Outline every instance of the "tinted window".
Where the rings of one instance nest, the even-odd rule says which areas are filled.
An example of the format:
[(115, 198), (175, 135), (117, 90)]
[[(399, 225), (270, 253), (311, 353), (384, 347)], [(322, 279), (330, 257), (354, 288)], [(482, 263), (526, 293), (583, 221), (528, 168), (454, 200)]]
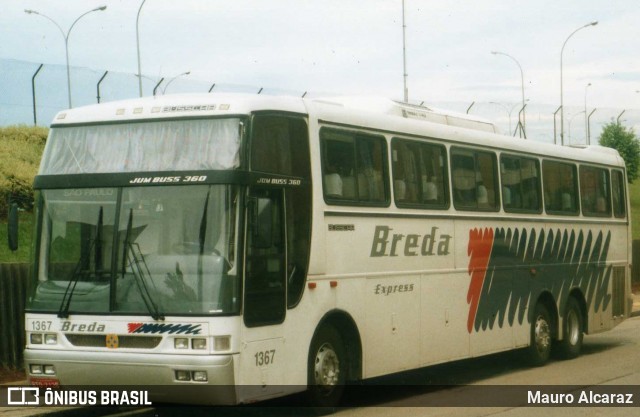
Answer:
[(486, 210), (497, 211), (499, 207), (499, 201), (497, 189), (497, 181), (496, 158), (495, 153), (457, 148), (452, 148), (451, 155), (451, 170), (453, 189), (452, 193), (455, 207), (462, 210)]
[(561, 215), (568, 214), (578, 214), (579, 209), (578, 202), (578, 193), (576, 169), (575, 165), (571, 164), (552, 161), (543, 161), (543, 184), (545, 204), (545, 208), (548, 213)]
[(386, 160), (386, 142), (384, 137), (363, 134), (354, 132), (323, 129), (321, 133), (321, 141), (323, 172), (323, 185), (325, 200), (330, 203), (380, 206), (388, 204), (388, 194)]
[(614, 216), (620, 218), (624, 218), (626, 214), (625, 186), (625, 185), (623, 172), (618, 170), (612, 170), (612, 188), (613, 206), (613, 210)]
[(395, 139), (392, 142), (392, 159), (394, 198), (397, 206), (416, 206), (428, 208), (448, 208), (448, 194), (447, 185), (448, 179), (446, 162), (446, 151), (445, 146)]
[(609, 171), (606, 169), (584, 166), (580, 166), (580, 189), (582, 212), (586, 216), (610, 217), (611, 213), (611, 207), (609, 179)]
[(501, 163), (502, 198), (504, 210), (508, 212), (541, 212), (541, 202), (540, 171), (539, 162), (535, 159), (512, 156), (501, 156)]

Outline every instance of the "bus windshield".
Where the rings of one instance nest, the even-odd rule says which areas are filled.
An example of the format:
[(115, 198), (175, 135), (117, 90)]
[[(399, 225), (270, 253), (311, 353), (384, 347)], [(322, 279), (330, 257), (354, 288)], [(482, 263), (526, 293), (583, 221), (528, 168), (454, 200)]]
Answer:
[(228, 185), (190, 185), (186, 186), (154, 186), (150, 187), (43, 190), (40, 199), (41, 233), (37, 263), (37, 279), (29, 298), (29, 308), (35, 311), (56, 311), (62, 316), (69, 313), (107, 313), (151, 315), (158, 318), (166, 314), (231, 314), (239, 311), (239, 285), (236, 277), (237, 187)]

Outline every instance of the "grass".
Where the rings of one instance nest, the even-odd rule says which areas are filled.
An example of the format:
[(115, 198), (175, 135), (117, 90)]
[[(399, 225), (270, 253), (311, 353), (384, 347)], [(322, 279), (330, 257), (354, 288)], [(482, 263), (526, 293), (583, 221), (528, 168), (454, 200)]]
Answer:
[(7, 237), (8, 239), (7, 225), (6, 221), (0, 222), (0, 263), (21, 263), (28, 262), (31, 254), (31, 245), (33, 233), (33, 213), (25, 212), (19, 212), (19, 246), (17, 251), (13, 252), (9, 250)]

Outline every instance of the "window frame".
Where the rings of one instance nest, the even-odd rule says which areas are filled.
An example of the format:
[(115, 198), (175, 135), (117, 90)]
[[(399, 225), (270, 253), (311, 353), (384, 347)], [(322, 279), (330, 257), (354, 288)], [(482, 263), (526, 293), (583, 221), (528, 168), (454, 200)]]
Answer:
[[(501, 206), (501, 197), (498, 167), (498, 160), (496, 152), (490, 150), (458, 146), (452, 146), (449, 151), (449, 168), (451, 181), (451, 198), (454, 208), (459, 211), (464, 211), (492, 213), (500, 212)], [(455, 196), (456, 187), (454, 185), (454, 157), (458, 151), (461, 154), (473, 153), (474, 169), (474, 177), (478, 171), (478, 154), (486, 154), (490, 156), (493, 164), (493, 178), (495, 202), (493, 207), (482, 208), (478, 206), (478, 200), (476, 194), (475, 203), (476, 207), (460, 205)], [(478, 183), (476, 178), (474, 185), (477, 189)]]
[[(322, 127), (319, 133), (321, 170), (323, 197), (326, 204), (330, 205), (362, 207), (389, 207), (391, 202), (389, 179), (388, 152), (388, 144), (387, 139), (384, 135), (356, 130), (344, 129), (328, 127)], [(332, 196), (327, 193), (326, 179), (328, 162), (326, 156), (327, 152), (326, 148), (328, 139), (326, 137), (327, 132), (332, 133), (347, 135), (352, 139), (353, 157), (353, 164), (356, 192), (355, 198), (340, 198)], [(370, 140), (379, 142), (381, 152), (380, 159), (382, 166), (382, 170), (381, 174), (382, 184), (383, 199), (379, 201), (360, 198), (358, 188), (357, 176), (359, 169), (357, 156), (360, 142)]]
[[(582, 164), (579, 167), (580, 197), (581, 212), (584, 217), (610, 218), (613, 216), (612, 195), (611, 191), (612, 191), (610, 170), (605, 167)], [(602, 173), (605, 173), (606, 177), (606, 186), (610, 187), (607, 195), (608, 211), (599, 214), (597, 211), (589, 211), (585, 210), (586, 206), (583, 204), (585, 195), (583, 192), (583, 172), (586, 170), (591, 170)], [(597, 176), (596, 178), (596, 193), (597, 191)]]
[[(620, 169), (611, 169), (610, 175), (611, 187), (611, 192), (612, 214), (614, 218), (619, 219), (626, 219), (628, 210), (627, 195), (627, 190), (625, 176), (625, 172)], [(616, 206), (613, 192), (614, 188), (613, 179), (615, 175), (619, 175), (620, 198), (622, 199), (620, 201), (622, 209), (623, 209), (621, 215), (616, 214)]]
[[(568, 162), (551, 159), (542, 159), (542, 176), (543, 180), (542, 186), (544, 201), (544, 209), (546, 214), (557, 216), (571, 216), (576, 217), (580, 215), (581, 211), (578, 167), (575, 162)], [(573, 175), (574, 179), (573, 184), (573, 193), (576, 200), (576, 209), (572, 212), (560, 210), (549, 210), (547, 207), (547, 202), (546, 193), (547, 185), (546, 187), (547, 176), (545, 173), (545, 165), (552, 164), (570, 166), (573, 171)]]
[[(509, 153), (501, 153), (499, 162), (500, 164), (500, 188), (502, 207), (506, 213), (538, 214), (542, 214), (544, 210), (542, 179), (542, 170), (540, 160), (539, 158), (532, 157)], [(504, 182), (502, 168), (503, 158), (507, 158), (516, 159), (520, 161), (525, 160), (534, 161), (538, 177), (537, 188), (537, 195), (539, 203), (539, 207), (535, 210), (531, 209), (517, 208), (509, 208), (505, 206), (503, 192)], [(520, 184), (522, 184), (521, 180)]]
[(442, 152), (442, 167), (443, 171), (442, 174), (443, 204), (437, 204), (418, 202), (408, 202), (404, 200), (398, 200), (396, 196), (395, 183), (396, 176), (393, 159), (391, 162), (391, 174), (394, 193), (394, 203), (399, 208), (412, 208), (438, 210), (448, 210), (451, 206), (449, 176), (449, 164), (446, 162), (449, 160), (447, 148), (444, 144), (417, 140), (413, 140), (394, 136), (391, 140), (391, 153), (392, 157), (395, 150), (395, 145), (404, 142), (420, 148), (424, 147), (439, 148)]

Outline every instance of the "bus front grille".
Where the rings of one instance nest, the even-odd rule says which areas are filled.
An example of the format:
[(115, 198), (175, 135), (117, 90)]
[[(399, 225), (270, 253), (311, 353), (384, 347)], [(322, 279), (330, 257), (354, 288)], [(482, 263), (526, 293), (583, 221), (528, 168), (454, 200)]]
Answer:
[[(124, 336), (118, 336), (118, 348), (152, 349), (158, 346), (162, 340), (162, 337), (156, 336), (132, 336), (126, 335)], [(65, 336), (72, 345), (80, 347), (107, 347), (107, 335), (94, 335), (72, 334), (65, 334)]]

